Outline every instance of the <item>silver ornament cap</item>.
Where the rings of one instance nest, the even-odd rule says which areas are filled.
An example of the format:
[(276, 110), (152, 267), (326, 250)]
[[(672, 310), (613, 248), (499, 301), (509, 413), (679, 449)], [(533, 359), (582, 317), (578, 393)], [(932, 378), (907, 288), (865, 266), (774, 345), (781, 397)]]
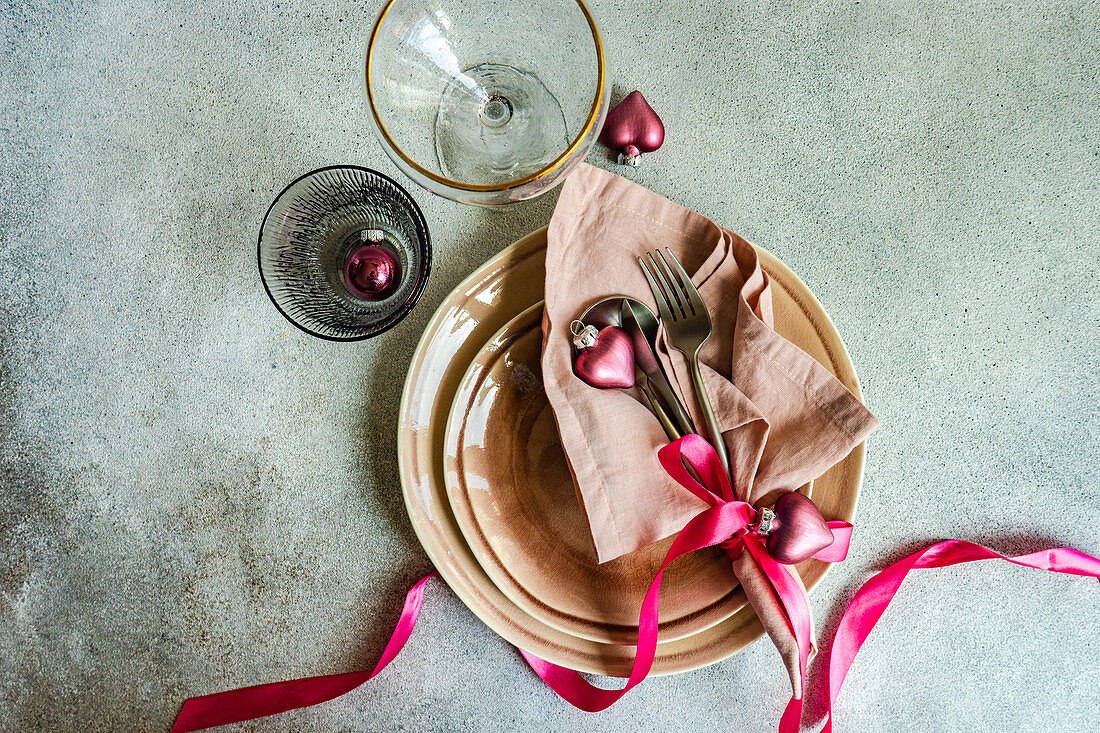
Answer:
[(599, 332), (594, 326), (588, 325), (579, 320), (575, 320), (571, 322), (570, 329), (573, 336), (572, 340), (574, 347), (580, 350), (586, 349), (594, 344), (598, 338)]
[(634, 167), (638, 167), (640, 164), (640, 155), (635, 155), (628, 152), (620, 152), (617, 161), (619, 165), (626, 165)]
[(758, 521), (752, 529), (756, 534), (764, 536), (768, 535), (771, 531), (776, 518), (776, 514), (771, 508), (764, 508), (759, 511)]

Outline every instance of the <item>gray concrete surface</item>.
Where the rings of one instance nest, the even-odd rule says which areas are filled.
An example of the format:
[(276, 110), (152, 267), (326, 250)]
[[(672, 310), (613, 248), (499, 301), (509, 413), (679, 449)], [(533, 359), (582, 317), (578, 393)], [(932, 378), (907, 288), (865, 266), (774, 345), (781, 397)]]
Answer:
[[(472, 267), (550, 218), (555, 196), (497, 213), (465, 208), (415, 190), (435, 236), (437, 264), (422, 303), (400, 327), (368, 344), (336, 345), (309, 338), (282, 320), (262, 291), (254, 262), (257, 226), (272, 197), (290, 179), (317, 166), (353, 161), (399, 176), (369, 134), (357, 75), (365, 36), (380, 3), (3, 0), (0, 11), (0, 730), (167, 730), (184, 697), (231, 687), (373, 665), (408, 582), (430, 568), (405, 517), (395, 470), (396, 405), (411, 352), (435, 305)], [(812, 593), (820, 620), (830, 630), (845, 599), (875, 570), (925, 541), (958, 536), (1016, 553), (1063, 543), (1100, 554), (1100, 306), (1100, 7), (1095, 3), (896, 2), (647, 4), (600, 0), (593, 5), (602, 22), (618, 95), (640, 87), (667, 122), (668, 142), (631, 176), (776, 252), (815, 290), (845, 337), (882, 428), (871, 440), (854, 553)], [(839, 731), (1100, 730), (1100, 623), (1095, 582), (987, 564), (914, 576), (861, 654), (836, 709)], [(443, 587), (433, 587), (410, 646), (382, 677), (338, 701), (237, 728), (256, 731), (771, 730), (787, 697), (779, 657), (766, 641), (703, 671), (649, 681), (605, 714), (586, 715), (563, 704)], [(600, 149), (589, 160), (618, 170)]]

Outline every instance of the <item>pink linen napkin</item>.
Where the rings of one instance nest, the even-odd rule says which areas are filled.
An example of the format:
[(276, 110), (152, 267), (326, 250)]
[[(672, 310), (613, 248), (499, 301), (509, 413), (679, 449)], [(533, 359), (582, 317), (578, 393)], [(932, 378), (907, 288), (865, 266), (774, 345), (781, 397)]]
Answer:
[[(570, 323), (592, 304), (610, 295), (630, 295), (658, 310), (636, 258), (644, 252), (667, 247), (677, 255), (707, 304), (714, 330), (700, 353), (704, 379), (730, 454), (736, 498), (765, 506), (783, 491), (794, 490), (817, 477), (846, 456), (877, 427), (877, 421), (855, 396), (817, 361), (773, 331), (770, 283), (751, 244), (707, 219), (621, 177), (584, 164), (567, 178), (548, 230), (543, 366), (545, 387), (591, 531), (599, 562), (608, 561), (675, 533), (706, 505), (674, 482), (662, 469), (655, 454), (668, 440), (648, 408), (632, 392), (594, 389), (572, 374)], [(796, 697), (801, 697), (796, 643), (765, 576), (747, 552), (734, 562), (734, 570), (765, 627), (788, 664)], [(694, 398), (686, 358), (665, 343), (662, 358), (671, 381), (697, 426), (705, 425)]]

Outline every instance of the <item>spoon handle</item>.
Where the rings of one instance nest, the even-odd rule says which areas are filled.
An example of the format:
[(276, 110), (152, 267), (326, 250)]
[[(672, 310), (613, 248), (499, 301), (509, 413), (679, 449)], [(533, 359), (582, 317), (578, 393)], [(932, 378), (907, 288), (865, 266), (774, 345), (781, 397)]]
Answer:
[[(668, 415), (661, 401), (654, 392), (653, 388), (648, 379), (642, 379), (639, 384), (656, 415), (670, 441), (674, 441), (685, 435), (676, 426)], [(692, 477), (702, 484), (702, 480), (691, 465), (684, 461), (684, 466)]]
[(674, 441), (683, 436), (668, 415), (662, 403), (655, 393), (652, 386), (647, 378), (643, 378), (638, 382), (641, 388), (670, 441)]

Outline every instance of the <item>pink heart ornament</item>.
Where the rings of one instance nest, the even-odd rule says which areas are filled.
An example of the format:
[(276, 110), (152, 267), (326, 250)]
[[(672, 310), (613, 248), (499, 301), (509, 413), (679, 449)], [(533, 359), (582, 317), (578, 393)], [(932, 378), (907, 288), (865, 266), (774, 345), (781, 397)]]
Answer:
[(593, 343), (578, 354), (574, 363), (574, 374), (591, 386), (603, 389), (610, 388), (628, 388), (635, 385), (634, 349), (631, 337), (622, 329), (615, 326), (606, 326), (601, 330)]
[(622, 102), (609, 112), (600, 135), (600, 141), (609, 148), (620, 151), (619, 164), (638, 165), (641, 153), (654, 151), (663, 144), (665, 132), (663, 122), (638, 90), (634, 90)]
[(833, 543), (834, 537), (818, 508), (810, 499), (797, 492), (790, 492), (780, 497), (773, 508), (775, 515), (772, 521), (771, 530), (767, 535), (766, 546), (769, 555), (778, 562), (784, 564), (795, 564), (807, 559)]

